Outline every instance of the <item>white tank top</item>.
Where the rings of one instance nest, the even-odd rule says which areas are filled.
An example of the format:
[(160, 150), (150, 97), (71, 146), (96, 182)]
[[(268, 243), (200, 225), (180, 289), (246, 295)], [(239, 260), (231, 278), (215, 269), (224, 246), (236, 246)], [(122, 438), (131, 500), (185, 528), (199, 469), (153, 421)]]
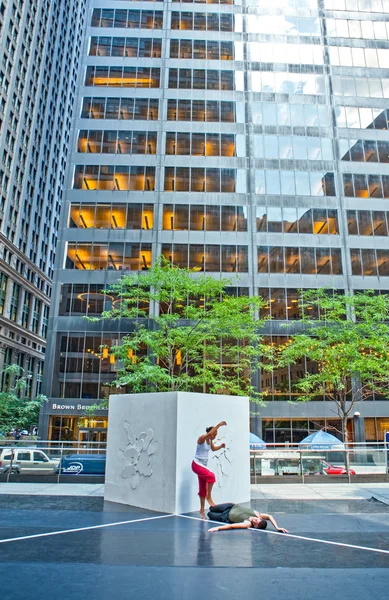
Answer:
[(204, 466), (207, 467), (209, 450), (210, 450), (210, 444), (209, 444), (205, 441), (201, 444), (197, 444), (195, 457), (195, 461)]

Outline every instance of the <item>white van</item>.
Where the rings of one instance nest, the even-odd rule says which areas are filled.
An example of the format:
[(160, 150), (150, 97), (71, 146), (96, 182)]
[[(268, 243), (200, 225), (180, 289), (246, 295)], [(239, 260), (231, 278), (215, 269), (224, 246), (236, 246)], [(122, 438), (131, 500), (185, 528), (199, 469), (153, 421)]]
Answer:
[(11, 467), (12, 452), (13, 452), (12, 469), (13, 473), (33, 474), (42, 475), (52, 474), (57, 471), (59, 463), (59, 459), (53, 460), (46, 455), (42, 450), (36, 449), (21, 448), (15, 449), (3, 449), (0, 452), (0, 473), (7, 473)]

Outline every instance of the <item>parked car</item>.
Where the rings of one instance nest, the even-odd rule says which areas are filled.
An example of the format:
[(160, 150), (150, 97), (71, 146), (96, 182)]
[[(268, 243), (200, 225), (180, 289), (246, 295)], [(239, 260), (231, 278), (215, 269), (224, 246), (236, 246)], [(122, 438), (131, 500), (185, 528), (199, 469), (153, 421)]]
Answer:
[[(324, 473), (328, 475), (342, 475), (347, 474), (346, 468), (342, 466), (334, 466), (324, 461), (323, 460), (322, 466), (323, 464), (323, 473)], [(348, 472), (352, 475), (356, 474), (355, 470), (354, 470), (350, 468)]]
[(72, 455), (66, 455), (62, 458), (59, 466), (61, 474), (76, 475), (80, 474), (93, 475), (105, 475), (106, 455), (104, 454), (74, 454)]
[[(22, 448), (18, 449), (4, 449), (0, 451), (0, 473), (7, 473), (11, 468), (11, 472), (15, 473), (30, 474), (37, 474), (42, 475), (53, 474), (57, 471), (59, 463), (59, 459), (52, 459), (44, 452), (37, 449)], [(11, 465), (12, 451), (13, 453), (12, 468)]]

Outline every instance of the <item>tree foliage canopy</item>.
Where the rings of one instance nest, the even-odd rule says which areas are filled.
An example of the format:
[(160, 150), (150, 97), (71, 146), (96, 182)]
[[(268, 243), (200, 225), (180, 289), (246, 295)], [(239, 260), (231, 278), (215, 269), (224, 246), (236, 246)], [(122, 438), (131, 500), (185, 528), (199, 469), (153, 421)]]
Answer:
[(43, 402), (47, 401), (46, 397), (42, 395), (38, 395), (33, 399), (23, 396), (23, 392), (27, 386), (27, 381), (22, 368), (16, 365), (11, 365), (2, 370), (0, 374), (3, 378), (3, 391), (0, 392), (0, 429), (4, 434), (15, 428), (20, 429), (28, 427), (32, 424), (37, 424), (39, 419), (39, 412)]
[(335, 402), (339, 416), (342, 420), (345, 441), (348, 433), (344, 430), (346, 420), (353, 410), (355, 402), (364, 400), (374, 393), (388, 397), (389, 353), (389, 295), (377, 295), (371, 291), (343, 295), (333, 294), (326, 290), (320, 289), (301, 292), (299, 307), (300, 307), (302, 331), (291, 334), (286, 344), (278, 350), (277, 364), (280, 368), (306, 364), (307, 368), (304, 376), (295, 382), (296, 401), (308, 402), (318, 396), (324, 397)]
[(132, 275), (127, 275), (105, 292), (117, 298), (111, 309), (102, 313), (100, 320), (122, 320), (131, 331), (121, 339), (120, 344), (109, 349), (118, 365), (118, 374), (114, 384), (135, 393), (168, 390), (222, 392), (237, 395), (247, 395), (258, 401), (260, 396), (251, 381), (252, 372), (258, 368), (260, 356), (269, 352), (269, 348), (263, 345), (259, 330), (264, 323), (258, 319), (258, 312), (264, 301), (257, 297), (237, 296), (228, 294), (229, 281), (215, 279), (189, 269), (177, 268), (161, 256), (148, 271)]

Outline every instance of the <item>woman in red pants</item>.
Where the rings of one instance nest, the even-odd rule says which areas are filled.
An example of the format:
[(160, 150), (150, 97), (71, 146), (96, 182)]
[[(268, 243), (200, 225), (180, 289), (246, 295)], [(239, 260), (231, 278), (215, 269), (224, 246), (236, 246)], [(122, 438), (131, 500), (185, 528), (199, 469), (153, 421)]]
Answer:
[(207, 468), (209, 450), (216, 451), (225, 447), (224, 443), (218, 446), (213, 446), (213, 441), (216, 437), (219, 428), (228, 424), (224, 420), (217, 425), (206, 428), (206, 433), (200, 436), (197, 441), (197, 445), (195, 457), (192, 463), (192, 471), (197, 474), (199, 482), (200, 512), (201, 517), (205, 520), (205, 500), (206, 498), (210, 506), (214, 505), (212, 498), (212, 489), (216, 479), (214, 473)]

